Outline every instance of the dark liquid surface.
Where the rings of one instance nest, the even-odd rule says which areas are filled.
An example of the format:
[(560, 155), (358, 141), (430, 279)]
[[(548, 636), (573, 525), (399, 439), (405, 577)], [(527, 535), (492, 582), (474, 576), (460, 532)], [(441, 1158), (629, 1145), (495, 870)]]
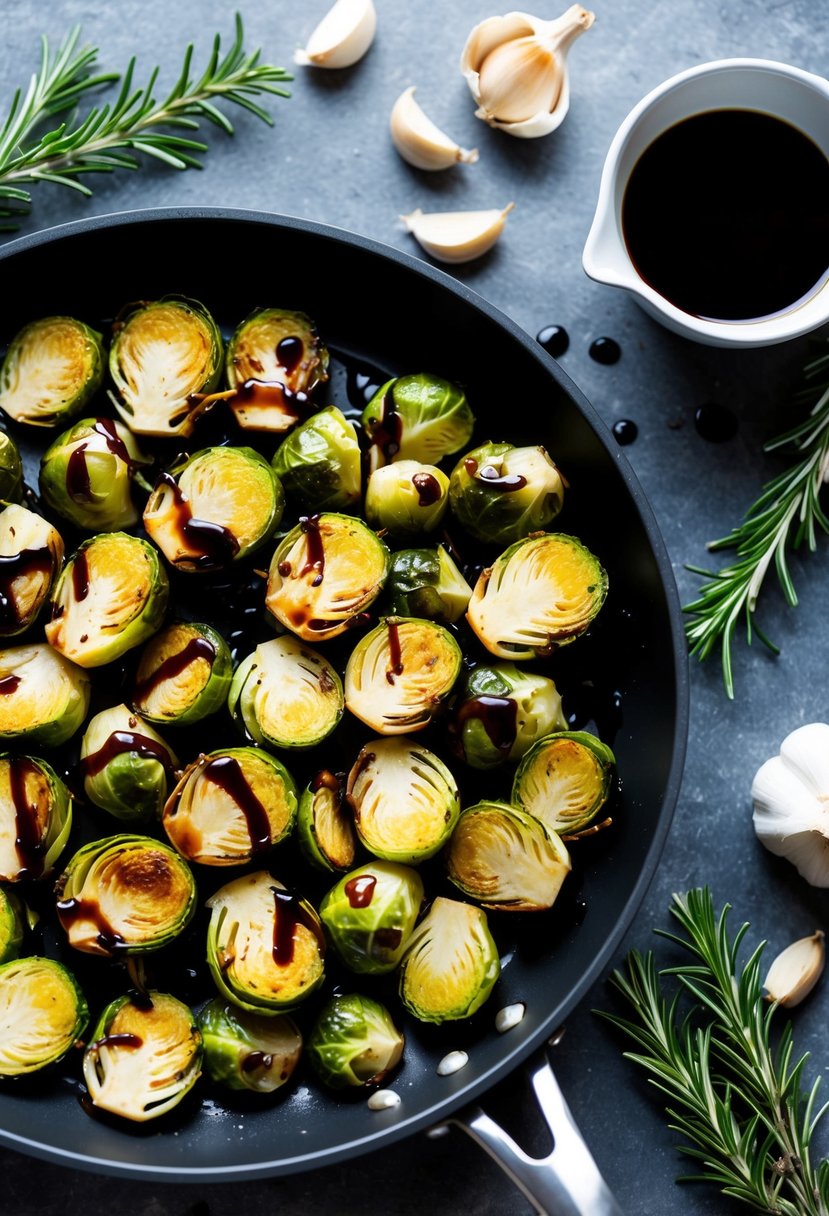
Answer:
[(829, 161), (811, 139), (786, 122), (763, 113), (736, 109), (699, 113), (671, 127), (646, 148), (633, 169), (622, 203), (622, 228), (630, 257), (641, 277), (670, 302), (689, 314), (720, 320), (742, 320), (771, 316), (810, 295), (829, 273)]

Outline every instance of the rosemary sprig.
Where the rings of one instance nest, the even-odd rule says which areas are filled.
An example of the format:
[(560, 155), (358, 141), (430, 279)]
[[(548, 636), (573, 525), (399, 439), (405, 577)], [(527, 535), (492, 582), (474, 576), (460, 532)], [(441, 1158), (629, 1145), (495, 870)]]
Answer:
[[(781, 1216), (827, 1216), (829, 1212), (829, 1162), (813, 1165), (810, 1153), (811, 1137), (826, 1108), (815, 1110), (819, 1076), (805, 1096), (800, 1088), (808, 1055), (795, 1056), (791, 1027), (785, 1025), (773, 1046), (771, 1034), (776, 1005), (764, 1002), (759, 967), (764, 944), (758, 944), (742, 967), (737, 954), (750, 926), (745, 922), (731, 938), (727, 927), (728, 904), (717, 917), (708, 888), (675, 895), (671, 911), (685, 935), (656, 931), (690, 953), (690, 962), (658, 971), (652, 954), (629, 953), (626, 973), (615, 971), (611, 981), (632, 1009), (633, 1019), (601, 1013), (635, 1043), (635, 1049), (624, 1054), (647, 1071), (651, 1083), (666, 1097), (669, 1126), (688, 1141), (681, 1150), (698, 1162), (698, 1173), (680, 1180), (709, 1182), (758, 1211)], [(668, 976), (678, 981), (676, 991), (666, 996), (663, 981)], [(683, 1011), (683, 998), (690, 999), (691, 1007)]]
[[(79, 27), (73, 29), (52, 57), (47, 39), (43, 37), (41, 62), (25, 93), (18, 89), (0, 133), (0, 222), (0, 231), (14, 230), (33, 204), (29, 186), (46, 180), (91, 195), (91, 189), (79, 178), (85, 174), (141, 167), (136, 154), (149, 155), (176, 169), (202, 168), (199, 156), (208, 150), (208, 145), (180, 131), (196, 132), (204, 118), (231, 135), (234, 126), (216, 104), (222, 100), (240, 106), (272, 126), (272, 117), (254, 98), (267, 94), (285, 97), (290, 95), (281, 85), (292, 78), (284, 69), (259, 62), (260, 51), (249, 54), (244, 50), (242, 19), (236, 14), (234, 42), (223, 56), (218, 34), (207, 65), (198, 77), (191, 76), (193, 45), (187, 46), (178, 80), (161, 103), (153, 97), (159, 69), (153, 70), (145, 87), (134, 86), (135, 59), (130, 60), (114, 102), (92, 107), (82, 118), (76, 115), (77, 106), (92, 88), (120, 79), (117, 73), (92, 74), (98, 50), (87, 46), (78, 50)], [(70, 118), (41, 134), (45, 119), (72, 110)]]
[(829, 534), (829, 520), (820, 503), (820, 493), (829, 478), (829, 342), (822, 342), (822, 352), (804, 366), (804, 387), (794, 395), (792, 405), (810, 411), (802, 423), (764, 445), (764, 451), (785, 449), (800, 457), (768, 484), (740, 523), (728, 536), (708, 544), (709, 550), (736, 549), (736, 561), (717, 572), (693, 566), (687, 568), (711, 580), (701, 587), (698, 598), (683, 608), (693, 618), (685, 624), (691, 653), (704, 660), (719, 642), (726, 694), (733, 699), (732, 640), (739, 619), (744, 613), (747, 641), (751, 644), (753, 631), (771, 651), (778, 654), (778, 647), (762, 633), (753, 618), (763, 582), (773, 563), (787, 603), (794, 607), (798, 602), (787, 561), (787, 552), (806, 542), (813, 552), (816, 547), (816, 526)]

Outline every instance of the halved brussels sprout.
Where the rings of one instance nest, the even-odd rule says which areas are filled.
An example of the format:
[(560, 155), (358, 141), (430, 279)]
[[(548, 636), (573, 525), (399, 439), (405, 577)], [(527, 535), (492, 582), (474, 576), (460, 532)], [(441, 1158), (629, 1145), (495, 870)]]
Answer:
[(457, 463), (451, 475), (449, 494), (451, 512), (469, 535), (484, 543), (505, 545), (546, 528), (559, 513), (563, 504), (565, 484), (559, 471), (543, 447), (516, 447), (510, 444), (487, 442), (470, 452)]
[(356, 837), (351, 816), (344, 799), (343, 785), (339, 778), (327, 770), (320, 770), (303, 792), (299, 801), (297, 824), (298, 843), (303, 854), (309, 862), (317, 868), (329, 871), (347, 871), (353, 866), (356, 855)]
[(361, 455), (355, 424), (346, 418), (337, 407), (331, 406), (314, 414), (294, 429), (282, 442), (273, 458), (273, 466), (289, 498), (307, 511), (358, 512), (361, 500)]
[(296, 786), (286, 768), (274, 756), (255, 748), (229, 748), (202, 755), (187, 767), (164, 808), (162, 822), (171, 843), (187, 859), (204, 865), (235, 865), (247, 862), (284, 839), (291, 831), (296, 817), (297, 797)]
[(390, 380), (380, 387), (363, 412), (362, 423), (370, 441), (370, 469), (398, 460), (410, 459), (434, 465), (439, 463), (444, 457), (460, 450), (469, 442), (474, 428), (475, 420), (463, 390), (445, 379), (426, 373), (417, 373)]
[(65, 316), (51, 316), (31, 322), (18, 332), (10, 344), (0, 372), (0, 408), (15, 421), (35, 426), (52, 427), (79, 413), (102, 384), (104, 357), (101, 334), (79, 320)]
[(404, 1005), (419, 1020), (437, 1023), (468, 1018), (487, 1000), (500, 973), (500, 961), (497, 947), (490, 933), (485, 912), (479, 907), (438, 896), (410, 939), (400, 969), (399, 992)]
[(388, 571), (389, 553), (382, 541), (361, 521), (346, 515), (330, 512), (306, 517), (278, 544), (269, 568), (266, 598), (266, 608), (283, 626), (307, 641), (324, 641), (343, 633), (376, 599), (383, 587)]
[(177, 1106), (201, 1076), (202, 1039), (195, 1017), (190, 1008), (172, 995), (150, 990), (139, 1004), (128, 995), (116, 998), (102, 1012), (84, 1054), (83, 1071), (90, 1098), (96, 1108), (139, 1123), (162, 1116)]
[(404, 1037), (395, 1025), (388, 1010), (377, 1001), (359, 994), (335, 995), (322, 1009), (309, 1036), (306, 1049), (308, 1058), (317, 1076), (332, 1089), (379, 1086), (398, 1063), (403, 1053)]
[(436, 755), (409, 739), (393, 737), (372, 740), (364, 746), (348, 777), (347, 796), (353, 810), (357, 833), (364, 846), (376, 856), (393, 861), (416, 863), (433, 856), (444, 844), (453, 830), (460, 811), (459, 791), (452, 773)]
[(124, 703), (98, 713), (89, 722), (81, 744), (80, 763), (84, 792), (89, 800), (118, 819), (128, 822), (146, 820), (160, 814), (173, 783), (178, 761), (173, 751), (149, 724), (136, 715)]
[(200, 394), (208, 394), (217, 386), (221, 373), (223, 348), (221, 335), (214, 319), (202, 304), (182, 297), (169, 296), (156, 301), (138, 304), (119, 319), (109, 354), (109, 371), (118, 393), (112, 400), (124, 421), (133, 433), (166, 436), (188, 436), (192, 431)]
[(566, 729), (567, 723), (562, 710), (561, 698), (552, 679), (517, 668), (514, 664), (503, 663), (474, 668), (467, 676), (462, 694), (455, 704), (449, 730), (456, 753), (472, 767), (486, 769), (498, 766), (507, 760), (518, 760), (537, 739), (553, 730)]
[(13, 439), (4, 431), (0, 431), (0, 503), (19, 502), (23, 486), (23, 469), (22, 460), (17, 446)]
[(21, 1076), (35, 1072), (60, 1060), (76, 1043), (85, 1030), (88, 1020), (88, 1007), (77, 982), (70, 972), (58, 962), (42, 957), (28, 957), (4, 963), (0, 968), (0, 1024), (4, 1028), (0, 1040), (0, 1076)]
[(56, 512), (82, 529), (98, 532), (112, 531), (132, 526), (140, 518), (131, 494), (133, 475), (140, 465), (149, 463), (126, 426), (108, 418), (84, 418), (59, 436), (44, 453), (40, 465), (39, 485), (44, 500)]
[(143, 520), (147, 533), (174, 567), (187, 571), (221, 569), (253, 552), (269, 540), (281, 519), (284, 508), (284, 494), (281, 484), (266, 460), (251, 448), (219, 446), (202, 450), (189, 458), (179, 472), (177, 481), (169, 472), (160, 476), (144, 510)]
[(437, 623), (416, 618), (389, 617), (357, 643), (348, 659), (345, 675), (345, 700), (347, 708), (369, 727), (383, 735), (398, 734), (419, 730), (428, 726), (455, 682), (462, 664), (462, 654), (456, 641), (448, 631)]
[(63, 541), (56, 529), (42, 517), (22, 506), (11, 503), (0, 514), (0, 637), (11, 637), (22, 633), (34, 622), (48, 598), (54, 579), (62, 564), (64, 553)]
[(80, 726), (87, 713), (90, 697), (90, 683), (88, 675), (44, 642), (0, 650), (0, 740), (12, 740), (46, 746), (57, 746), (70, 738)]
[(217, 997), (210, 1000), (197, 1017), (203, 1041), (205, 1070), (213, 1081), (231, 1090), (248, 1090), (259, 1093), (272, 1093), (287, 1082), (299, 1061), (302, 1050), (302, 1037), (295, 1023), (286, 1015), (269, 1016), (257, 1015), (236, 1007)]
[(0, 755), (0, 880), (10, 882), (39, 878), (50, 873), (67, 842), (71, 830), (73, 805), (69, 790), (47, 762), (28, 756), (6, 754)]
[(487, 650), (501, 658), (527, 659), (548, 654), (556, 648), (571, 642), (588, 628), (606, 598), (608, 582), (606, 573), (595, 556), (575, 537), (562, 534), (543, 534), (516, 542), (504, 551), (490, 568), (483, 571), (473, 591), (467, 614), (468, 622)]
[(328, 380), (329, 352), (321, 341), (314, 324), (305, 313), (275, 308), (266, 308), (255, 312), (239, 325), (228, 344), (226, 363), (227, 381), (234, 393), (228, 401), (240, 428), (284, 433), (298, 420), (301, 406), (316, 386)]
[(13, 893), (0, 888), (0, 964), (10, 962), (19, 956), (27, 923), (26, 915), (23, 904)]
[(215, 629), (205, 623), (177, 622), (166, 627), (149, 640), (141, 653), (130, 703), (145, 719), (154, 723), (175, 726), (189, 725), (216, 712), (225, 704), (233, 673), (233, 662), (227, 643)]
[(447, 860), (449, 878), (462, 892), (493, 910), (522, 912), (546, 910), (552, 906), (571, 867), (567, 850), (556, 833), (547, 830), (538, 819), (517, 807), (494, 801), (484, 801), (464, 810), (448, 845)]
[(194, 915), (196, 904), (196, 887), (191, 871), (184, 860), (170, 847), (146, 836), (121, 834), (96, 840), (80, 848), (73, 856), (56, 884), (58, 918), (67, 934), (70, 945), (83, 952), (106, 956), (116, 953), (142, 953), (160, 948), (180, 934)]
[(294, 895), (265, 870), (238, 877), (217, 892), (206, 902), (212, 913), (208, 930), (207, 956), (213, 978), (220, 993), (239, 1007), (260, 1014), (271, 1015), (292, 1011), (323, 983), (325, 942), (321, 921), (310, 903)]
[(229, 712), (236, 720), (240, 719), (249, 736), (257, 743), (266, 747), (301, 749), (316, 745), (334, 730), (342, 716), (344, 705), (342, 683), (334, 667), (319, 654), (291, 635), (284, 635), (261, 644), (240, 665), (233, 678), (228, 699)]
[(413, 460), (400, 460), (392, 464), (376, 468), (368, 478), (364, 508), (367, 521), (373, 527), (399, 536), (432, 532), (439, 526), (448, 506), (449, 479), (438, 467)]
[(409, 867), (386, 861), (373, 861), (346, 874), (324, 897), (320, 905), (320, 917), (339, 956), (352, 971), (363, 974), (380, 974), (393, 970), (399, 962), (414, 928), (424, 897), (423, 883), (418, 873)]
[(592, 821), (604, 805), (609, 794), (615, 757), (611, 748), (594, 736), (586, 732), (560, 731), (538, 740), (526, 753), (516, 771), (512, 792), (512, 801), (539, 820), (550, 830), (561, 833), (579, 833)]
[(387, 586), (390, 598), (391, 611), (394, 615), (418, 617), (453, 624), (462, 617), (468, 605), (472, 590), (448, 552), (442, 546), (435, 549), (410, 549), (400, 551), (393, 555)]

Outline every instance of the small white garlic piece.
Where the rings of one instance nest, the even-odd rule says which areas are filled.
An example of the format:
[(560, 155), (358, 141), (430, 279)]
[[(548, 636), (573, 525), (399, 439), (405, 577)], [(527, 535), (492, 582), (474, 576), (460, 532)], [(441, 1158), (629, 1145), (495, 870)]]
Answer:
[(818, 929), (813, 935), (794, 942), (780, 953), (772, 963), (764, 984), (768, 999), (787, 1007), (792, 1007), (804, 1000), (812, 990), (824, 970), (825, 958), (824, 933)]
[(758, 770), (752, 783), (753, 821), (757, 836), (772, 853), (787, 858), (808, 882), (817, 887), (829, 887), (829, 724), (812, 722), (797, 729), (784, 738), (779, 755), (768, 759)]
[(403, 159), (412, 166), (423, 170), (434, 171), (446, 169), (457, 163), (475, 163), (478, 159), (478, 149), (466, 150), (455, 143), (428, 118), (414, 97), (415, 86), (408, 88), (399, 96), (392, 109), (390, 117), (390, 132), (395, 147)]
[(482, 255), (494, 246), (501, 234), (508, 214), (515, 205), (511, 202), (502, 210), (423, 213), (419, 208), (401, 218), (407, 229), (430, 255), (437, 260), (447, 263), (460, 263), (470, 261)]
[(438, 1075), (443, 1076), (449, 1076), (461, 1070), (468, 1062), (468, 1053), (462, 1050), (455, 1050), (446, 1054), (439, 1062), (436, 1068)]
[(371, 1094), (367, 1100), (367, 1105), (370, 1110), (377, 1111), (391, 1109), (399, 1105), (401, 1101), (400, 1095), (395, 1091), (388, 1089), (380, 1089)]
[(300, 65), (334, 69), (350, 67), (363, 57), (373, 42), (377, 20), (373, 0), (337, 0), (313, 31), (304, 49), (295, 51), (294, 62)]
[(504, 1033), (516, 1027), (523, 1020), (525, 1013), (525, 1005), (522, 1003), (516, 1003), (504, 1007), (496, 1013), (495, 1024), (496, 1030), (500, 1033)]
[(593, 24), (596, 15), (575, 3), (559, 18), (548, 22), (522, 12), (512, 12), (500, 17), (491, 17), (478, 24), (469, 35), (461, 55), (461, 70), (478, 105), (476, 116), (496, 128), (520, 138), (536, 138), (552, 132), (561, 124), (569, 108), (570, 89), (567, 56), (573, 41)]

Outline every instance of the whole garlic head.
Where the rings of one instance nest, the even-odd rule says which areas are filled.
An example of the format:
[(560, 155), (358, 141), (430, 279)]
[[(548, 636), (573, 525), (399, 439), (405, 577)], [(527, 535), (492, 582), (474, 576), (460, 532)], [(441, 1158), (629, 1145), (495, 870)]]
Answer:
[(534, 138), (550, 133), (560, 125), (569, 109), (569, 80), (567, 56), (573, 41), (593, 24), (596, 15), (575, 3), (560, 17), (552, 21), (542, 20), (524, 12), (512, 12), (500, 17), (488, 18), (476, 26), (469, 35), (461, 56), (461, 70), (478, 105), (476, 115), (491, 126), (520, 138)]
[(754, 828), (760, 840), (770, 851), (791, 861), (803, 877), (814, 886), (829, 887), (829, 723), (811, 723), (796, 729), (783, 740), (779, 755), (768, 759), (756, 773), (752, 786)]

